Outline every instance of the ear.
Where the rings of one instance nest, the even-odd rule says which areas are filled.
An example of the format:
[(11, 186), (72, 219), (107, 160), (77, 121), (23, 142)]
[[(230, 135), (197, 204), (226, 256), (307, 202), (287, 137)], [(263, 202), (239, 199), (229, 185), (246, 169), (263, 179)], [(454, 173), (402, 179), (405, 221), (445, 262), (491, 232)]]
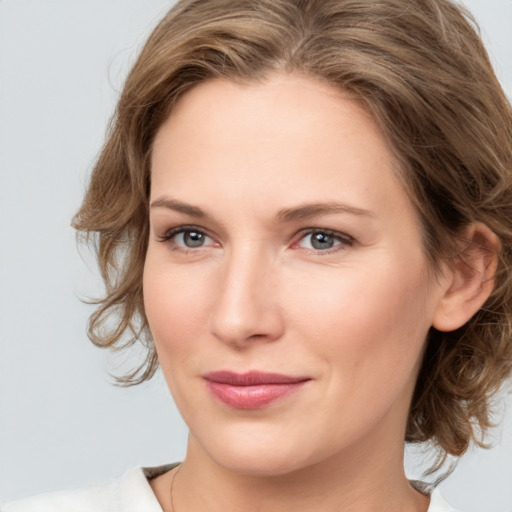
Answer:
[(501, 245), (497, 236), (485, 225), (481, 223), (475, 223), (468, 227), (461, 238), (461, 244), (460, 251), (446, 264), (443, 281), (447, 283), (442, 296), (437, 306), (432, 323), (433, 327), (440, 331), (453, 331), (464, 325), (483, 305), (493, 290), (494, 280), (498, 262), (498, 255)]

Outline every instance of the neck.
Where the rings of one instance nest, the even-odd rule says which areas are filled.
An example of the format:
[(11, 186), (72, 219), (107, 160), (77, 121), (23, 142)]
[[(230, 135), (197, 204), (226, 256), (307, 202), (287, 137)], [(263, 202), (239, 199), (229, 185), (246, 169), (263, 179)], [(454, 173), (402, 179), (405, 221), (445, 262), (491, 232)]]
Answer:
[(190, 438), (187, 456), (174, 485), (174, 512), (191, 512), (202, 510), (213, 512), (253, 512), (263, 510), (267, 512), (287, 512), (291, 510), (337, 512), (372, 512), (427, 511), (429, 499), (418, 493), (409, 485), (403, 470), (403, 458), (380, 453), (369, 450), (364, 455), (359, 450), (356, 458), (344, 453), (289, 473), (268, 476), (241, 474), (221, 466), (205, 453), (197, 442)]

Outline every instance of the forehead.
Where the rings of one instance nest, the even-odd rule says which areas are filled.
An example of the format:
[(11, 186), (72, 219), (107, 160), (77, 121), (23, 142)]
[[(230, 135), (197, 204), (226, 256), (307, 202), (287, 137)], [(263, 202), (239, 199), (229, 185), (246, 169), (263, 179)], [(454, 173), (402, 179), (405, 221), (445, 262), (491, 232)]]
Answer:
[(338, 90), (313, 78), (296, 75), (276, 74), (264, 82), (242, 85), (226, 80), (210, 80), (196, 87), (183, 96), (157, 134), (152, 153), (152, 199), (163, 193), (182, 194), (202, 200), (215, 195), (231, 199), (265, 197), (267, 201), (274, 200), (277, 206), (286, 207), (288, 202), (343, 201), (365, 209), (377, 202), (386, 202), (400, 194), (401, 203), (407, 202), (406, 195), (397, 177), (395, 160), (389, 147), (369, 113), (349, 93)]

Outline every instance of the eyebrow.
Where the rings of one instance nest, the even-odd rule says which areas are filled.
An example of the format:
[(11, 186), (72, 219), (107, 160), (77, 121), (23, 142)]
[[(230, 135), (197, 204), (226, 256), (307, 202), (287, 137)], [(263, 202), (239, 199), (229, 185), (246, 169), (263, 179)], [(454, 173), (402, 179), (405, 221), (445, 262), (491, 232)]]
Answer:
[[(310, 203), (291, 208), (286, 208), (279, 211), (277, 215), (278, 220), (286, 222), (308, 219), (316, 216), (332, 214), (349, 214), (359, 216), (374, 216), (373, 212), (342, 203), (334, 202), (326, 203)], [(161, 197), (152, 202), (150, 208), (165, 208), (197, 218), (211, 218), (208, 214), (200, 208), (177, 200), (165, 197)]]
[(334, 202), (327, 203), (314, 203), (301, 205), (297, 207), (280, 210), (278, 214), (278, 219), (284, 221), (292, 221), (308, 219), (317, 216), (331, 214), (340, 214), (338, 213), (349, 214), (359, 216), (374, 216), (373, 212), (342, 203)]
[(204, 218), (208, 216), (201, 208), (169, 198), (163, 197), (157, 199), (151, 203), (150, 208), (157, 208), (162, 207), (182, 213), (186, 214), (193, 217), (200, 218)]

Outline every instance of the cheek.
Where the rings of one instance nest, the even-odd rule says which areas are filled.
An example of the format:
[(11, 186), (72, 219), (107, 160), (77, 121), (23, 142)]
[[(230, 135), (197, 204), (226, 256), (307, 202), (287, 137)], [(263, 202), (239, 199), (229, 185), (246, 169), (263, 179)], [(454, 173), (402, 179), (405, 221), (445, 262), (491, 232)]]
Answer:
[(334, 381), (344, 388), (360, 393), (381, 395), (383, 385), (396, 389), (408, 381), (415, 372), (431, 322), (431, 303), (428, 292), (429, 284), (422, 265), (410, 265), (397, 259), (393, 265), (382, 259), (374, 269), (362, 271), (356, 268), (334, 271), (324, 276), (317, 275), (315, 280), (303, 281), (308, 284), (300, 289), (290, 290), (287, 295), (291, 298), (294, 310), (292, 326), (314, 354), (323, 359)]
[[(399, 269), (400, 265), (386, 266), (386, 262), (380, 262), (383, 268), (368, 272), (365, 268), (335, 269), (331, 272), (316, 275), (307, 279), (289, 279), (286, 295), (289, 306), (296, 319), (303, 319), (303, 327), (322, 331), (359, 345), (365, 341), (378, 343), (378, 337), (370, 336), (366, 337), (363, 333), (401, 331), (412, 334), (425, 329), (425, 324), (429, 324), (428, 283), (421, 270), (408, 272)], [(360, 336), (348, 336), (359, 332)]]
[(208, 307), (206, 300), (210, 295), (206, 289), (210, 282), (207, 277), (198, 272), (191, 273), (189, 269), (170, 265), (158, 254), (154, 255), (149, 249), (144, 270), (143, 289), (145, 311), (162, 367), (164, 370), (171, 352), (175, 361), (179, 361), (181, 355), (190, 345), (190, 339), (197, 335), (197, 331), (204, 325), (204, 315)]

